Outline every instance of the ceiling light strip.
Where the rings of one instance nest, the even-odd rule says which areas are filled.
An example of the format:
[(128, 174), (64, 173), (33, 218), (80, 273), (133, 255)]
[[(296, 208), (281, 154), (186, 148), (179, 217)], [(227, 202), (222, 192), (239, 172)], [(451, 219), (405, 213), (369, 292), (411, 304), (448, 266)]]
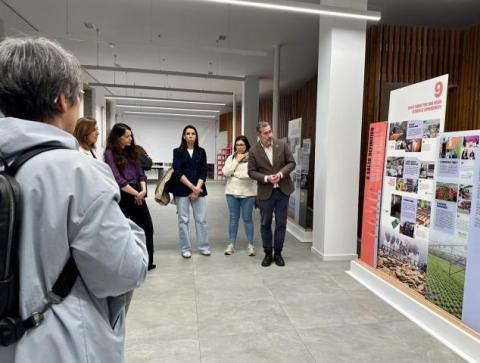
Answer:
[(159, 116), (171, 116), (180, 117), (201, 118), (207, 118), (212, 119), (216, 117), (215, 115), (198, 115), (186, 114), (166, 113), (147, 112), (133, 111), (125, 111), (124, 114), (137, 115)]
[(196, 0), (199, 1), (203, 1), (227, 4), (246, 6), (268, 9), (275, 10), (279, 10), (302, 13), (340, 17), (342, 17), (365, 20), (378, 21), (381, 19), (381, 13), (374, 11), (350, 9), (339, 7), (304, 3), (282, 0), (277, 0), (273, 1), (269, 0), (256, 1), (240, 0)]
[(146, 109), (161, 110), (182, 111), (206, 112), (208, 113), (208, 112), (218, 113), (221, 111), (217, 110), (198, 109), (192, 108), (179, 108), (171, 107), (153, 106), (133, 105), (116, 105), (117, 108), (137, 108)]
[(110, 96), (105, 96), (105, 99), (112, 100), (135, 101), (145, 101), (154, 102), (171, 103), (194, 104), (202, 105), (221, 106), (226, 106), (226, 103), (215, 102), (203, 101), (199, 101), (179, 99), (168, 99), (162, 98), (146, 97), (124, 96), (112, 95)]

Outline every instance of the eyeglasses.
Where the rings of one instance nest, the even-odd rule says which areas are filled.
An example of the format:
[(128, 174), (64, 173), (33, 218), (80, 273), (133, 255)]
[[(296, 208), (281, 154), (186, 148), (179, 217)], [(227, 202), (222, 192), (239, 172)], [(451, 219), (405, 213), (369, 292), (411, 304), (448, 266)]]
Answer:
[(243, 144), (235, 144), (236, 147), (244, 147), (247, 145)]
[[(84, 90), (80, 89), (77, 95), (79, 101), (80, 103), (83, 99), (84, 94), (85, 94)], [(54, 103), (55, 105), (58, 101), (58, 97), (60, 96), (58, 96), (54, 99)]]

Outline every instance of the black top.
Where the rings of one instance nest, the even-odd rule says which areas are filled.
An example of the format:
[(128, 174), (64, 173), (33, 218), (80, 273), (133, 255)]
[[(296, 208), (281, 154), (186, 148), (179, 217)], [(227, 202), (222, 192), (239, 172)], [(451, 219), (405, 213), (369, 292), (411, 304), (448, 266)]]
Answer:
[(195, 186), (200, 178), (204, 181), (203, 190), (200, 196), (207, 196), (207, 190), (205, 185), (207, 174), (207, 163), (206, 152), (202, 147), (194, 149), (192, 157), (190, 155), (187, 149), (183, 150), (177, 148), (173, 150), (173, 166), (174, 172), (173, 177), (175, 181), (175, 185), (173, 189), (173, 196), (183, 197), (188, 196), (192, 193), (191, 189), (184, 185), (180, 180), (181, 176), (184, 175)]

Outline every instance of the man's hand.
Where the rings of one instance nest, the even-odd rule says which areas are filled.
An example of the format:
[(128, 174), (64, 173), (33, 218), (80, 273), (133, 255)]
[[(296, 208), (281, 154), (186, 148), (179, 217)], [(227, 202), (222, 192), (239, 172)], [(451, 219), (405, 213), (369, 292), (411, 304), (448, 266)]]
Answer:
[(279, 182), (280, 179), (279, 174), (275, 174), (268, 176), (268, 180), (271, 184), (275, 184)]

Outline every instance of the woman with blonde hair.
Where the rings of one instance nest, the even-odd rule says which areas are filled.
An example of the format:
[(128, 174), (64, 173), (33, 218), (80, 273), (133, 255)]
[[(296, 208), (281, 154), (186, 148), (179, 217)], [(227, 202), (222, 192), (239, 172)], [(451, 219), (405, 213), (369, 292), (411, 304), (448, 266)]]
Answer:
[(79, 151), (86, 155), (90, 156), (97, 159), (96, 149), (95, 145), (99, 135), (99, 131), (96, 120), (90, 117), (83, 117), (78, 119), (74, 130), (74, 135), (78, 142), (80, 146)]

